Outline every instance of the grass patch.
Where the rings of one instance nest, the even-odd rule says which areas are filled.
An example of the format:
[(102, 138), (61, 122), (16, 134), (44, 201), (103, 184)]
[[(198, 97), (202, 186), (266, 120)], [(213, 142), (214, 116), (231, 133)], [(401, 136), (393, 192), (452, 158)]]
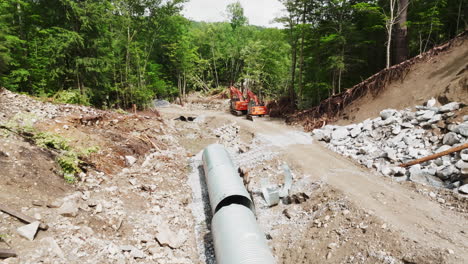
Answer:
[(65, 180), (70, 183), (76, 182), (76, 175), (83, 171), (80, 168), (83, 163), (83, 158), (99, 151), (99, 147), (93, 146), (87, 148), (79, 149), (73, 148), (70, 144), (70, 140), (54, 133), (48, 132), (40, 132), (33, 128), (34, 118), (29, 116), (26, 118), (22, 116), (15, 117), (4, 125), (0, 125), (0, 128), (5, 128), (5, 132), (13, 132), (32, 142), (39, 147), (53, 151), (56, 155), (56, 161), (61, 169), (61, 172)]

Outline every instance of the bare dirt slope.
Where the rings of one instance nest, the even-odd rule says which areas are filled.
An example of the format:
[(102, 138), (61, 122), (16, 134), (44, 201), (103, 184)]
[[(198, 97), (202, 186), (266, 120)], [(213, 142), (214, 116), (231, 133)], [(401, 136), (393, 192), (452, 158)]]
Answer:
[[(319, 143), (314, 142), (298, 129), (284, 125), (279, 120), (262, 119), (251, 122), (242, 117), (235, 117), (227, 113), (175, 108), (162, 109), (164, 117), (173, 118), (179, 115), (202, 116), (200, 124), (176, 121), (175, 126), (179, 129), (178, 137), (184, 148), (193, 148), (193, 154), (202, 149), (198, 144), (198, 139), (207, 139), (207, 143), (221, 142), (231, 150), (238, 165), (249, 174), (249, 183), (248, 188), (253, 191), (257, 207), (258, 221), (265, 232), (271, 236), (270, 245), (279, 263), (461, 263), (468, 258), (468, 238), (466, 232), (468, 220), (466, 199), (449, 191), (411, 183), (398, 183), (377, 174), (327, 149)], [(307, 192), (311, 198), (299, 204), (286, 205), (282, 204), (271, 208), (266, 207), (259, 192), (263, 178), (280, 183), (282, 178), (279, 166), (286, 162), (291, 167), (295, 176), (294, 183), (296, 192)], [(226, 143), (222, 137), (217, 137), (213, 129), (223, 126), (225, 131), (229, 131), (228, 127), (234, 127), (234, 136)], [(239, 146), (243, 154), (237, 154)], [(239, 143), (232, 145), (236, 139)]]
[(368, 93), (363, 97), (358, 99), (343, 109), (341, 116), (339, 118), (338, 124), (346, 124), (360, 122), (367, 118), (376, 117), (381, 110), (389, 108), (396, 109), (402, 109), (422, 104), (432, 97), (436, 98), (442, 104), (454, 101), (468, 103), (468, 38), (464, 37), (456, 41), (451, 48), (433, 57), (426, 61), (419, 62), (412, 66), (408, 74), (399, 81), (394, 81), (375, 95)]
[[(18, 256), (0, 260), (5, 263), (199, 263), (192, 230), (193, 226), (192, 214), (187, 206), (191, 200), (190, 189), (187, 183), (186, 152), (171, 135), (176, 131), (154, 112), (132, 114), (103, 111), (87, 107), (46, 103), (0, 89), (0, 204), (27, 215), (50, 226), (47, 230), (39, 230), (32, 241), (21, 236), (18, 230), (26, 224), (0, 211), (0, 247), (14, 250)], [(64, 177), (64, 166), (57, 161), (66, 154), (72, 156), (78, 155), (82, 158), (77, 165), (81, 171), (75, 174), (75, 182), (67, 183)], [(42, 146), (39, 140), (46, 142)]]

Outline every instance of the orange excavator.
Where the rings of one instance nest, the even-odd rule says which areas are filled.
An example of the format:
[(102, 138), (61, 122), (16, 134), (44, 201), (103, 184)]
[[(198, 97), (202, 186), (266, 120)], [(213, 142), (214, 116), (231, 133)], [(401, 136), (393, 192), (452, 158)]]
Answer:
[(261, 117), (267, 114), (267, 108), (258, 98), (251, 90), (247, 90), (247, 98), (248, 106), (247, 117), (248, 119), (253, 121), (253, 117), (259, 116)]
[(267, 108), (251, 90), (247, 90), (247, 97), (248, 98), (244, 99), (243, 93), (233, 86), (230, 86), (230, 111), (235, 115), (239, 116), (247, 113), (247, 118), (253, 121), (253, 117), (259, 116), (263, 116), (267, 114)]
[(232, 114), (239, 116), (247, 113), (248, 109), (248, 101), (244, 99), (243, 93), (233, 86), (230, 86), (230, 109)]

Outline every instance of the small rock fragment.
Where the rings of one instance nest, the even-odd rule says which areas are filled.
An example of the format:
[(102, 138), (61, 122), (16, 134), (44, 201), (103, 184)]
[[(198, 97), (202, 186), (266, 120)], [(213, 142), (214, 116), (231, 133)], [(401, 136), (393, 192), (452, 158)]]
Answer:
[(33, 240), (37, 232), (40, 223), (38, 220), (27, 225), (22, 226), (18, 228), (17, 227), (17, 232), (23, 237), (31, 241)]
[(468, 184), (466, 184), (461, 186), (460, 186), (458, 190), (460, 193), (464, 194), (468, 194)]
[(71, 200), (67, 200), (69, 201), (64, 202), (62, 206), (58, 209), (59, 214), (66, 217), (76, 217), (78, 213), (78, 207), (75, 201)]
[(125, 156), (125, 159), (127, 166), (131, 166), (135, 163), (137, 159), (135, 157), (131, 156)]

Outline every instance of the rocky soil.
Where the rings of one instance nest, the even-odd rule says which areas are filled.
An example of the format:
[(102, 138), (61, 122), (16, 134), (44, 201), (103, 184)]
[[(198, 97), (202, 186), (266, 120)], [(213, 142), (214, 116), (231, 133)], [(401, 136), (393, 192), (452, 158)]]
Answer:
[[(357, 157), (372, 160), (371, 169), (356, 166), (314, 142), (309, 134), (284, 125), (280, 120), (265, 118), (252, 122), (215, 109), (222, 109), (225, 99), (215, 100), (213, 104), (196, 98), (184, 106), (165, 105), (157, 111), (121, 113), (71, 105), (50, 104), (3, 90), (0, 95), (0, 164), (3, 170), (0, 176), (0, 200), (3, 205), (34, 218), (30, 225), (0, 211), (0, 247), (14, 250), (18, 256), (4, 259), (3, 263), (215, 263), (210, 227), (211, 215), (201, 162), (201, 151), (210, 143), (221, 143), (227, 148), (253, 198), (258, 222), (278, 263), (463, 263), (467, 241), (462, 225), (466, 222), (467, 203), (460, 191), (464, 171), (456, 166), (463, 156), (454, 153), (439, 166), (434, 162), (421, 165), (421, 172), (425, 180), (432, 163), (440, 167), (453, 167), (458, 176), (440, 180), (436, 171), (434, 175), (445, 188), (435, 188), (431, 185), (400, 186), (386, 179), (411, 178), (411, 171), (397, 169), (396, 164), (415, 158), (390, 143), (398, 126), (404, 142), (413, 143), (419, 157), (437, 150), (444, 144), (452, 146), (466, 142), (466, 137), (460, 131), (465, 109), (462, 104), (447, 112), (440, 106), (425, 105), (418, 110), (422, 114), (389, 110), (388, 117), (371, 120), (370, 132), (360, 125), (343, 128), (335, 126), (314, 133), (334, 149), (343, 148)], [(57, 159), (60, 150), (37, 144), (24, 129), (30, 127), (33, 134), (47, 132), (67, 139), (67, 143), (73, 151), (97, 146), (98, 151), (82, 157), (75, 183), (67, 183)], [(281, 189), (286, 183), (285, 164), (292, 174), (292, 187), (285, 197), (270, 205), (266, 202), (265, 189)], [(371, 172), (377, 163), (391, 169), (390, 176), (379, 179)], [(396, 161), (390, 160), (386, 154), (387, 148), (395, 148)], [(444, 143), (444, 136), (454, 132), (456, 142)], [(399, 207), (415, 209), (402, 216)], [(357, 150), (348, 147), (351, 143), (362, 144)], [(39, 223), (49, 225), (47, 230), (39, 229)], [(441, 120), (431, 124), (431, 118), (437, 119), (439, 113)], [(337, 140), (338, 131), (346, 135)], [(405, 127), (403, 123), (409, 123), (414, 127)], [(361, 154), (360, 147), (369, 151)], [(375, 151), (380, 154), (372, 159)]]
[[(91, 108), (73, 105), (60, 105), (37, 101), (27, 96), (15, 94), (3, 89), (0, 94), (0, 124), (4, 127), (0, 131), (0, 162), (2, 169), (0, 185), (0, 203), (39, 221), (28, 225), (5, 213), (0, 212), (0, 248), (10, 248), (16, 252), (17, 257), (4, 259), (4, 263), (198, 263), (198, 258), (193, 232), (193, 217), (187, 205), (191, 202), (190, 188), (186, 183), (187, 173), (186, 152), (172, 136), (175, 130), (154, 112), (132, 114), (101, 111)], [(77, 151), (85, 147), (96, 147), (97, 152), (83, 158), (79, 164), (81, 173), (77, 173), (75, 183), (67, 183), (63, 177), (62, 168), (57, 164), (58, 150), (38, 145), (28, 135), (25, 130), (35, 134), (47, 132), (65, 139), (70, 148)], [(38, 222), (49, 225), (47, 230), (38, 230)]]
[(318, 140), (325, 141), (330, 149), (355, 160), (366, 167), (375, 169), (386, 176), (392, 177), (397, 181), (410, 181), (437, 187), (444, 187), (464, 195), (468, 194), (468, 149), (405, 168), (399, 167), (398, 165), (455, 147), (468, 144), (468, 111), (463, 104), (456, 102), (449, 103), (441, 106), (435, 99), (431, 99), (423, 106), (416, 106), (415, 113), (409, 109), (400, 111), (392, 109), (387, 109), (380, 112), (380, 116), (374, 119), (367, 119), (361, 123), (344, 126), (327, 125), (321, 129), (317, 129), (312, 132)]

